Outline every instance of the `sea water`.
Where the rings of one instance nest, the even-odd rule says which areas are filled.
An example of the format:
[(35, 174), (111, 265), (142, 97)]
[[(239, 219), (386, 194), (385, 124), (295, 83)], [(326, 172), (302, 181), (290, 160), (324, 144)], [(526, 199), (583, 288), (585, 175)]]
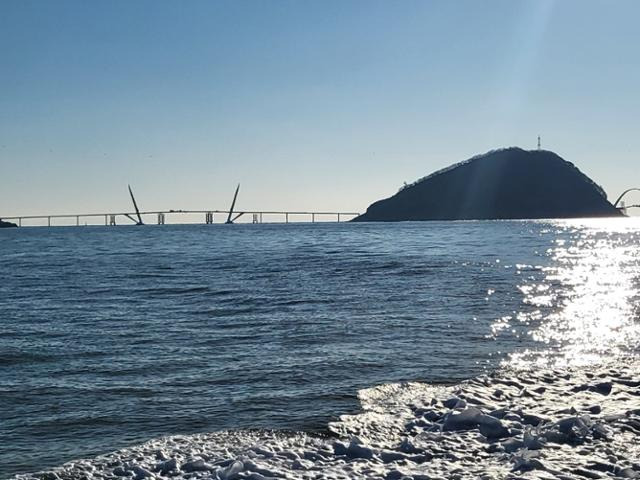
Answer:
[[(479, 399), (503, 380), (502, 391), (513, 387), (509, 376), (543, 379), (546, 372), (560, 382), (556, 396), (561, 399), (564, 391), (597, 392), (583, 375), (622, 364), (633, 400), (640, 327), (640, 224), (636, 219), (594, 220), (440, 222), (380, 224), (289, 224), (20, 228), (0, 231), (0, 478), (46, 470), (72, 461), (55, 475), (71, 478), (120, 476), (213, 475), (222, 478), (296, 478), (351, 477), (409, 478), (429, 469), (418, 458), (400, 458), (413, 434), (407, 425), (415, 420), (411, 405), (433, 404), (437, 388), (443, 396), (463, 395), (460, 385), (494, 374), (487, 392), (473, 390)], [(177, 459), (184, 465), (203, 463), (208, 467), (164, 469), (157, 464)], [(502, 420), (516, 439), (522, 437), (522, 422)], [(441, 432), (452, 413), (430, 413)], [(530, 465), (516, 457), (503, 461), (508, 466)], [(534, 405), (556, 404), (546, 396)], [(458, 460), (445, 458), (444, 472)], [(563, 381), (560, 372), (579, 372)], [(493, 398), (491, 407), (500, 407), (501, 398)], [(630, 459), (618, 469), (634, 467)], [(425, 447), (423, 457), (437, 450)], [(464, 404), (448, 406), (462, 412)]]

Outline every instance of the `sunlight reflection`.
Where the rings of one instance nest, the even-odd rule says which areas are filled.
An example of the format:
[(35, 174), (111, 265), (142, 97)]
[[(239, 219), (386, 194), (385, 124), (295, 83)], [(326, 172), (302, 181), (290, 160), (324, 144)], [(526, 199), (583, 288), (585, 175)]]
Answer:
[[(514, 318), (499, 318), (493, 325), (494, 332), (507, 329), (514, 324), (531, 327), (527, 332), (533, 340), (541, 344), (540, 349), (529, 349), (511, 357), (509, 363), (515, 365), (522, 363), (573, 365), (587, 364), (623, 353), (636, 353), (640, 330), (638, 311), (640, 303), (640, 223), (634, 219), (597, 219), (599, 220), (558, 222), (555, 231), (546, 231), (558, 237), (546, 254), (552, 259), (550, 267), (545, 268), (542, 281), (527, 283), (532, 277), (525, 278), (519, 289), (523, 295), (523, 309)], [(516, 265), (519, 271), (531, 266)]]

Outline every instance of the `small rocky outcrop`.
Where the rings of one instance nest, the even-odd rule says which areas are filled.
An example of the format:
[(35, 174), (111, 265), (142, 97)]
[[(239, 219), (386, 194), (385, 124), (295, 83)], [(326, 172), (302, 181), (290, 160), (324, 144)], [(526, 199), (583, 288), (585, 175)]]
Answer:
[(17, 227), (16, 223), (6, 222), (1, 219), (0, 220), (0, 228), (6, 228)]

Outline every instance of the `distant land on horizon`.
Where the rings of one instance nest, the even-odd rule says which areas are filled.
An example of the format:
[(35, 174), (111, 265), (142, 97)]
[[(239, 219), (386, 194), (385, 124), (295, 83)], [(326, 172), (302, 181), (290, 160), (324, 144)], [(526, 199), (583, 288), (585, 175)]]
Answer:
[(14, 223), (3, 221), (1, 218), (0, 220), (0, 228), (9, 228), (16, 227), (18, 226)]
[(435, 172), (403, 187), (392, 197), (377, 201), (369, 206), (366, 212), (351, 221), (403, 221), (567, 218), (622, 216), (624, 215), (608, 201), (604, 190), (574, 165), (553, 152), (544, 150), (525, 150), (515, 147), (491, 151)]

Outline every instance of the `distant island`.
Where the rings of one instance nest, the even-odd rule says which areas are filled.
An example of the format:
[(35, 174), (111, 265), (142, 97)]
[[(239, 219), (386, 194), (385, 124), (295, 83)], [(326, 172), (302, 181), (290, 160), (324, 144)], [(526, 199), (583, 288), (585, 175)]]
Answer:
[(551, 151), (539, 150), (529, 151), (513, 147), (488, 152), (440, 170), (403, 187), (392, 197), (378, 201), (369, 206), (364, 214), (357, 217), (352, 221), (396, 221), (563, 218), (622, 216), (623, 214), (609, 202), (603, 189), (571, 163)]
[(16, 223), (6, 222), (1, 219), (0, 220), (0, 228), (8, 228), (17, 227)]

